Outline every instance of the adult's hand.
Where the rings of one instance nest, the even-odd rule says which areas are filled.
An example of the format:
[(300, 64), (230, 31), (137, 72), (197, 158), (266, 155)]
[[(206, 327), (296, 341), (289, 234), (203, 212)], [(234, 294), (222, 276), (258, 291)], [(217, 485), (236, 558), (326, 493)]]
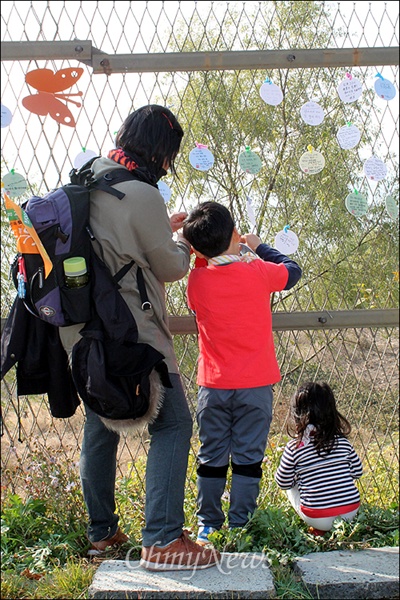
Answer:
[(182, 228), (184, 220), (185, 220), (187, 216), (187, 212), (178, 212), (180, 213), (175, 213), (170, 216), (170, 224), (173, 232), (175, 232)]

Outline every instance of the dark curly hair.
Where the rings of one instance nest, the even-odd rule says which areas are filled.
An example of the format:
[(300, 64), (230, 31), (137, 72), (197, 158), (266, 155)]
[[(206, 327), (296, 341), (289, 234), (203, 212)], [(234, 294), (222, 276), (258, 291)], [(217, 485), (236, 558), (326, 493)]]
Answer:
[(347, 437), (351, 431), (351, 426), (347, 419), (337, 410), (335, 397), (333, 392), (329, 385), (325, 382), (317, 382), (309, 381), (302, 384), (293, 395), (291, 403), (291, 415), (292, 423), (289, 423), (287, 430), (289, 435), (297, 440), (297, 447), (300, 443), (306, 428), (310, 423), (316, 428), (313, 437), (314, 446), (319, 454), (323, 451), (329, 453), (334, 448), (335, 442), (335, 436)]

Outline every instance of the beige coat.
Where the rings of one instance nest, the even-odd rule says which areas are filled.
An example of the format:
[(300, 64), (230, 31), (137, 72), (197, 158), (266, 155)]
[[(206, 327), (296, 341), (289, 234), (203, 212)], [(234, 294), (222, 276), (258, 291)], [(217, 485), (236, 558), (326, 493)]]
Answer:
[[(113, 275), (133, 259), (142, 268), (148, 296), (153, 309), (142, 311), (136, 276), (137, 267), (135, 264), (120, 282), (121, 292), (136, 320), (139, 332), (139, 341), (150, 344), (164, 355), (170, 373), (178, 373), (178, 368), (169, 327), (165, 301), (165, 282), (172, 282), (183, 278), (189, 269), (190, 252), (187, 243), (174, 241), (169, 218), (163, 198), (157, 189), (150, 185), (136, 180), (119, 183), (115, 187), (125, 193), (125, 197), (121, 200), (103, 191), (96, 191), (91, 194), (90, 221), (94, 234), (102, 246), (105, 260)], [(60, 335), (65, 348), (70, 352), (74, 343), (80, 338), (78, 333), (81, 325), (60, 329)], [(93, 168), (96, 178), (113, 169), (124, 168), (108, 158), (101, 158), (94, 162)]]

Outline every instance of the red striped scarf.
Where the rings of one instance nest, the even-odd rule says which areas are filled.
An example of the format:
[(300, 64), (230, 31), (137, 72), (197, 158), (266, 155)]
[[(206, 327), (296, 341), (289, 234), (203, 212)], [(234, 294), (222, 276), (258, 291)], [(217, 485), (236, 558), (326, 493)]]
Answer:
[(109, 158), (120, 164), (121, 164), (129, 170), (132, 171), (138, 168), (138, 164), (121, 149), (123, 148), (119, 148), (111, 150), (106, 157)]

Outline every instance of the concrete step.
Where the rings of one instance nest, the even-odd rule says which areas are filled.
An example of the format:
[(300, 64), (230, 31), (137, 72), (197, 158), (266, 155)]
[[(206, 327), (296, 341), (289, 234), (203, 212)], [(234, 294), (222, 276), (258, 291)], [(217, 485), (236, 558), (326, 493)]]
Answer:
[(204, 599), (261, 599), (275, 597), (275, 591), (272, 574), (263, 554), (251, 553), (222, 553), (221, 563), (216, 566), (205, 569), (190, 571), (157, 572), (145, 570), (139, 566), (139, 561), (108, 560), (103, 562), (96, 572), (88, 593), (89, 598), (108, 598), (173, 599), (183, 598)]
[(358, 551), (338, 551), (313, 553), (297, 558), (295, 565), (295, 569), (314, 598), (331, 600), (354, 599), (358, 600), (399, 598), (399, 548), (390, 547)]
[[(251, 600), (271, 598), (276, 596), (273, 576), (263, 553), (222, 553), (222, 559), (219, 565), (206, 569), (191, 571), (151, 572), (141, 568), (138, 561), (127, 560), (105, 560), (98, 568), (88, 592), (88, 598), (109, 599), (178, 599), (183, 598), (204, 599), (247, 599)], [(359, 600), (380, 599), (393, 599), (399, 597), (399, 548), (383, 548), (361, 551), (339, 551), (320, 553), (314, 553), (300, 557), (295, 562), (295, 569), (314, 598), (334, 600), (339, 599), (355, 599)]]

